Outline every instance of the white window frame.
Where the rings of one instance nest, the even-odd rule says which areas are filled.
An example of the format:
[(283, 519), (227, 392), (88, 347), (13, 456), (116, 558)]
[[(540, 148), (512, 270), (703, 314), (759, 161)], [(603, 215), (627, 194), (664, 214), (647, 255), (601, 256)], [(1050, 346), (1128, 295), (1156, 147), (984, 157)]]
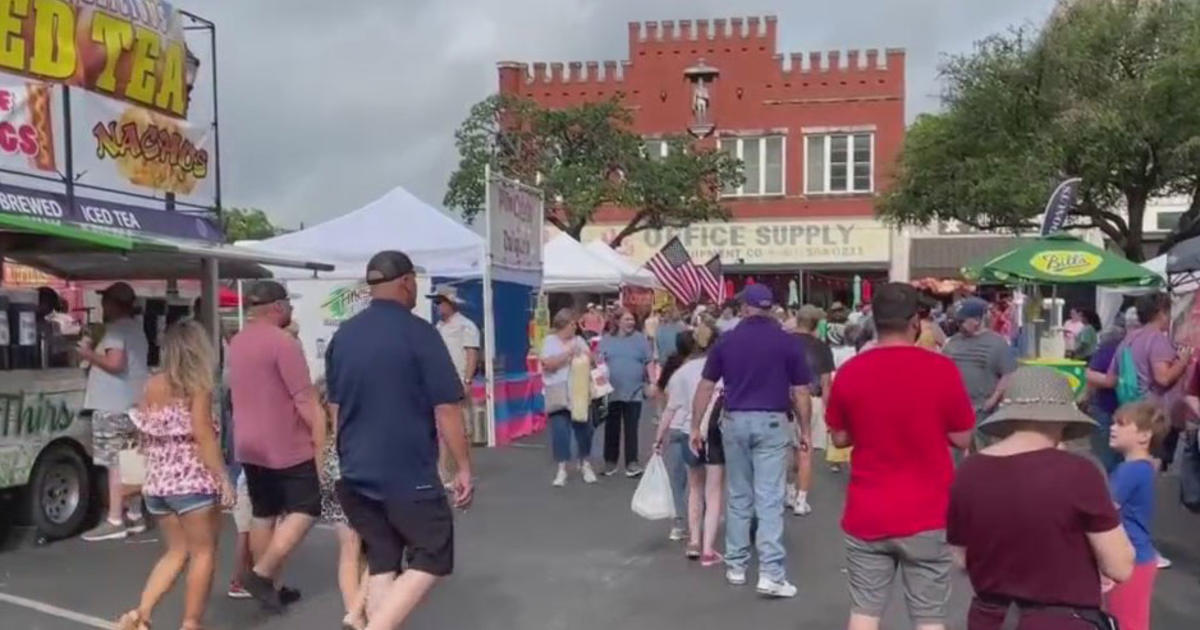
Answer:
[[(759, 140), (759, 193), (746, 193), (744, 183), (731, 192), (722, 192), (722, 197), (729, 198), (735, 198), (782, 197), (787, 195), (787, 135), (780, 133), (767, 133), (769, 134), (738, 136), (731, 135), (718, 137), (718, 147), (720, 151), (720, 143), (727, 140), (736, 142), (735, 158), (744, 161), (744, 140)], [(765, 192), (767, 178), (766, 173), (767, 139), (777, 138), (781, 141), (780, 190), (776, 192)]]
[[(805, 195), (856, 195), (871, 194), (875, 193), (876, 153), (876, 131), (872, 129), (838, 130), (830, 130), (817, 133), (806, 133), (804, 137), (804, 156), (803, 175)], [(832, 169), (831, 164), (832, 143), (831, 139), (836, 136), (847, 137), (847, 190), (832, 190), (830, 185)], [(869, 138), (869, 157), (868, 161), (869, 185), (865, 190), (854, 189), (854, 137), (866, 134)], [(822, 190), (814, 191), (810, 185), (808, 162), (808, 145), (815, 137), (824, 139), (823, 154), (823, 172), (824, 178)]]

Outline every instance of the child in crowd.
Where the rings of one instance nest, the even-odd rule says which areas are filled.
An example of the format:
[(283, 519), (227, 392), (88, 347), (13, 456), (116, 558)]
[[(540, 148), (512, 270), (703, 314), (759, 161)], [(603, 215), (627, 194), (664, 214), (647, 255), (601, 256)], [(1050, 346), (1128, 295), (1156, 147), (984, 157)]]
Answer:
[(1122, 630), (1149, 630), (1152, 593), (1157, 570), (1157, 554), (1150, 537), (1155, 503), (1154, 489), (1156, 466), (1153, 454), (1160, 448), (1169, 427), (1161, 410), (1153, 404), (1143, 402), (1129, 404), (1118, 409), (1110, 433), (1110, 446), (1125, 459), (1113, 470), (1110, 480), (1111, 490), (1125, 529), (1135, 549), (1135, 567), (1131, 579), (1113, 587), (1106, 595), (1105, 604), (1109, 613), (1117, 619)]
[(336, 486), (340, 478), (340, 468), (337, 447), (337, 411), (329, 406), (325, 379), (320, 379), (316, 385), (318, 395), (329, 422), (326, 445), (324, 451), (324, 468), (321, 474), (321, 521), (335, 526), (339, 542), (338, 583), (342, 596), (345, 613), (342, 623), (343, 630), (363, 630), (367, 622), (365, 614), (368, 576), (362, 552), (362, 539), (350, 525), (337, 497)]

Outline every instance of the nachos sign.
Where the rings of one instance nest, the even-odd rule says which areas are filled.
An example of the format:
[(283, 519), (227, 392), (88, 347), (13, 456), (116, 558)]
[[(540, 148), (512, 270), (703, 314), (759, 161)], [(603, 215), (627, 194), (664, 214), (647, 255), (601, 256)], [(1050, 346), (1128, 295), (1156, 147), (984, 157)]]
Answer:
[(180, 15), (172, 5), (162, 0), (0, 0), (0, 70), (39, 79), (78, 87), (177, 118), (186, 118), (188, 103), (188, 56)]

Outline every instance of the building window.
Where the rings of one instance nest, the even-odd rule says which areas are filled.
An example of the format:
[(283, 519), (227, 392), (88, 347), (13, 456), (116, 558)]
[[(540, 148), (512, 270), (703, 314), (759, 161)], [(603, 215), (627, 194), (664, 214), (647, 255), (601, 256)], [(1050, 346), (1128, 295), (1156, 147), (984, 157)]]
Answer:
[(830, 194), (869, 193), (873, 191), (873, 133), (846, 133), (813, 135), (806, 136), (805, 192), (812, 194)]
[(1158, 212), (1156, 216), (1156, 227), (1158, 231), (1172, 231), (1177, 227), (1183, 213), (1182, 211), (1166, 211), (1164, 212)]
[(658, 139), (647, 139), (644, 144), (647, 157), (654, 159), (658, 159), (665, 158), (669, 152), (669, 144), (666, 140)]
[(785, 140), (783, 136), (766, 136), (762, 137), (727, 137), (720, 140), (720, 149), (742, 160), (745, 181), (741, 187), (727, 188), (722, 193), (727, 196), (775, 196), (785, 194), (784, 178), (785, 166)]

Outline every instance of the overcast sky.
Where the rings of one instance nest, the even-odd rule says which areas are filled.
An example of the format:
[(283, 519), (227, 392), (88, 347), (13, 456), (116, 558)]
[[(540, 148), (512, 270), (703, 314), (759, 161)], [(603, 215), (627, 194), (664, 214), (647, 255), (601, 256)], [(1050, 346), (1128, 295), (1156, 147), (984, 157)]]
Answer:
[(937, 66), (943, 54), (969, 51), (975, 40), (1017, 24), (1043, 22), (1055, 0), (346, 0), (179, 0), (178, 4), (217, 23), (224, 205), (261, 207), (281, 226), (318, 222), (357, 208), (399, 184), (438, 207), (457, 158), (452, 135), (472, 104), (496, 90), (496, 60), (547, 61), (623, 59), (627, 53), (626, 22), (690, 19), (777, 14), (780, 53), (859, 48), (904, 47), (908, 52), (908, 117), (937, 108)]

